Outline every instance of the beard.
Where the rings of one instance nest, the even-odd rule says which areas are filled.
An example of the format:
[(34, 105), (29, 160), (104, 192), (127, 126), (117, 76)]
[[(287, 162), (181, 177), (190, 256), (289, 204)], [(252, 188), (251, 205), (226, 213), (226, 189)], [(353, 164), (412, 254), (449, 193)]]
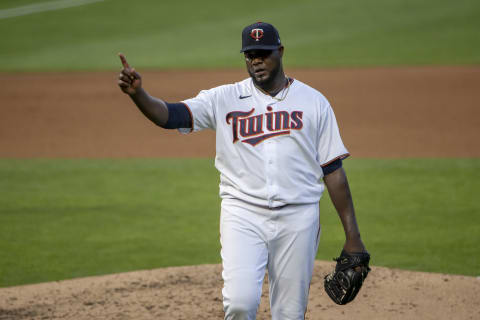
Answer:
[(257, 78), (257, 77), (253, 71), (253, 70), (248, 69), (248, 72), (251, 78), (255, 85), (261, 88), (266, 91), (272, 90), (275, 85), (275, 81), (279, 74), (281, 74), (282, 68), (282, 67), (281, 63), (278, 63), (275, 68), (270, 71), (267, 75), (261, 78)]

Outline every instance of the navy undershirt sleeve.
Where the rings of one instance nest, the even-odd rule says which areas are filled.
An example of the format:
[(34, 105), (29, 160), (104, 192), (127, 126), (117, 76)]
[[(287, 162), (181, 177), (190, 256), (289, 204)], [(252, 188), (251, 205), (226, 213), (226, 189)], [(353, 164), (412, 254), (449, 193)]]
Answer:
[(322, 170), (325, 177), (327, 175), (342, 167), (342, 160), (340, 159), (338, 159), (323, 167), (322, 166)]
[(168, 110), (168, 118), (167, 122), (163, 128), (168, 129), (188, 128), (192, 128), (192, 120), (190, 112), (184, 103), (166, 103)]

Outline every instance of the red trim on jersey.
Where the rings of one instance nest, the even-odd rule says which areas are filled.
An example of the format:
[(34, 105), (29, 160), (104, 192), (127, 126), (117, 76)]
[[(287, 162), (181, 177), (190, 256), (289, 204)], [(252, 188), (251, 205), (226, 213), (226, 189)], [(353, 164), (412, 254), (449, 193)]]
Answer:
[(321, 165), (321, 167), (323, 167), (327, 166), (333, 162), (339, 159), (343, 160), (344, 159), (351, 155), (348, 153), (345, 154), (341, 155), (331, 160), (326, 163)]

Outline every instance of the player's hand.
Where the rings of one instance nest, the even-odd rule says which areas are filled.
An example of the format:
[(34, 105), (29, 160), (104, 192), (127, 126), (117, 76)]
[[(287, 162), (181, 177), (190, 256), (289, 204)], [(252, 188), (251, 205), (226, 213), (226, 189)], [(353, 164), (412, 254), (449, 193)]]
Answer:
[[(359, 237), (357, 238), (351, 239), (347, 239), (344, 245), (344, 246), (343, 250), (348, 253), (356, 253), (367, 252), (367, 251), (361, 239)], [(360, 272), (361, 268), (357, 266), (354, 270)], [(365, 267), (364, 270), (366, 271)]]
[(130, 67), (125, 57), (122, 53), (118, 53), (123, 67), (119, 75), (118, 82), (119, 87), (123, 92), (127, 94), (132, 95), (136, 94), (141, 88), (141, 77), (139, 73), (135, 71), (135, 69)]

